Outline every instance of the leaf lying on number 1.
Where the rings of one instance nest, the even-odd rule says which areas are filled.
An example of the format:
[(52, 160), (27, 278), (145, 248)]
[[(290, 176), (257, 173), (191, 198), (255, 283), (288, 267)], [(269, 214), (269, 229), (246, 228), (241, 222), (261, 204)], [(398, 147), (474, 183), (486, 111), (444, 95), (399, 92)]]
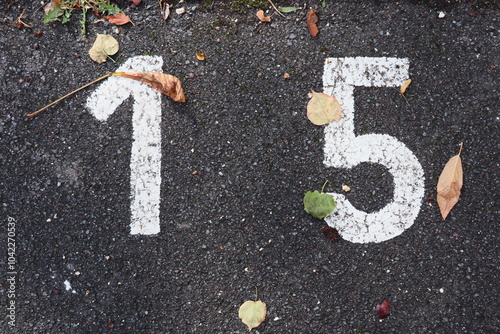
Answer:
[(176, 77), (168, 74), (157, 72), (115, 72), (111, 75), (121, 77), (128, 78), (142, 82), (152, 87), (161, 93), (168, 96), (177, 102), (185, 102), (185, 97), (183, 89), (180, 80)]
[(168, 96), (177, 102), (185, 102), (185, 95), (180, 80), (176, 77), (171, 75), (158, 72), (110, 72), (105, 75), (71, 92), (40, 109), (26, 116), (30, 117), (30, 118), (35, 116), (44, 110), (79, 91), (93, 84), (112, 76), (116, 76), (133, 79), (147, 84), (161, 93)]
[(445, 219), (451, 210), (458, 201), (460, 196), (463, 183), (463, 173), (460, 155), (463, 143), (462, 143), (458, 154), (452, 157), (445, 166), (439, 178), (437, 186), (437, 202), (439, 206), (442, 217)]

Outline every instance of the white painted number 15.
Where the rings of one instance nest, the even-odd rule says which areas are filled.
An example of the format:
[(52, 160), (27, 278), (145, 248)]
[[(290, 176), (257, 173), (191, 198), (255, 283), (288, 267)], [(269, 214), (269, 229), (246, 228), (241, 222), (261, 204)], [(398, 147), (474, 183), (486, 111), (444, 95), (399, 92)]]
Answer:
[[(354, 102), (353, 91), (355, 86), (379, 87), (390, 86), (400, 86), (408, 77), (409, 62), (405, 59), (391, 58), (361, 58), (331, 58), (326, 60), (324, 76), (324, 88), (325, 92), (336, 97), (342, 106), (344, 114), (340, 122), (329, 124), (325, 129), (324, 165), (339, 168), (350, 168), (364, 162), (372, 162), (386, 166), (394, 178), (394, 198), (389, 204), (378, 212), (366, 213), (354, 208), (342, 194), (331, 194), (337, 202), (337, 211), (332, 215), (325, 218), (328, 224), (337, 228), (344, 239), (360, 243), (385, 241), (399, 235), (412, 225), (418, 214), (424, 192), (424, 181), (422, 167), (411, 151), (402, 143), (389, 135), (375, 134), (354, 136)], [(157, 234), (160, 230), (159, 214), (161, 179), (161, 98), (160, 93), (145, 85), (135, 81), (110, 76), (87, 100), (87, 106), (97, 119), (105, 121), (129, 95), (134, 97), (133, 114), (133, 142), (131, 151), (130, 176), (131, 198), (131, 234)], [(161, 71), (163, 62), (161, 57), (139, 56), (130, 59), (116, 70), (118, 71)]]

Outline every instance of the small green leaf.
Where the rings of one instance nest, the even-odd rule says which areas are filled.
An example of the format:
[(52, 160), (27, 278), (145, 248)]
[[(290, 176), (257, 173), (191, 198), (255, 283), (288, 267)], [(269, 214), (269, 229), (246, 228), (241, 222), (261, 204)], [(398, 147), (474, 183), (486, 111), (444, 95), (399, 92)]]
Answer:
[(44, 16), (43, 22), (46, 24), (51, 22), (59, 20), (59, 18), (62, 14), (63, 16), (63, 10), (58, 7), (59, 6), (54, 6), (53, 8), (48, 11), (47, 12)]
[(294, 12), (294, 11), (302, 9), (303, 8), (297, 7), (281, 7), (277, 8), (283, 13), (287, 13)]
[(121, 9), (114, 5), (104, 3), (100, 3), (98, 6), (98, 11), (101, 13), (109, 15), (107, 16), (112, 16), (118, 14), (124, 14), (124, 13)]
[(322, 219), (329, 215), (333, 213), (336, 208), (336, 204), (332, 196), (326, 193), (321, 193), (318, 191), (310, 191), (305, 194), (303, 201), (304, 203), (304, 208), (306, 212), (317, 218)]

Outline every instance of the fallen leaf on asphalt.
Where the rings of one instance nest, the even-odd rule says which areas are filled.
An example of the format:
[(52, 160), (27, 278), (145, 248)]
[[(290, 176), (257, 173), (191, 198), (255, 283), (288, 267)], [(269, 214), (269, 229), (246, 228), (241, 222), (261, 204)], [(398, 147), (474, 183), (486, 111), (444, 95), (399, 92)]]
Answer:
[(409, 79), (405, 81), (400, 88), (400, 93), (403, 94), (407, 91), (406, 90), (411, 83), (412, 81), (413, 80)]
[(297, 7), (278, 7), (279, 11), (283, 13), (287, 13), (294, 12), (294, 11), (302, 9), (303, 8)]
[(313, 124), (318, 125), (323, 125), (333, 121), (339, 121), (342, 116), (342, 112), (341, 107), (339, 103), (335, 98), (324, 93), (317, 93), (312, 90), (312, 97), (307, 106), (307, 117)]
[(243, 323), (247, 325), (250, 331), (254, 328), (258, 327), (264, 320), (266, 315), (266, 304), (260, 300), (258, 301), (247, 301), (240, 306), (239, 311), (239, 317)]
[(332, 242), (333, 242), (337, 241), (339, 237), (339, 233), (337, 229), (329, 226), (324, 226), (322, 229), (323, 235)]
[(319, 21), (318, 16), (316, 10), (312, 9), (307, 13), (306, 21), (309, 32), (312, 37), (315, 37), (318, 33), (319, 31), (317, 25), (318, 19)]
[(286, 79), (289, 79), (290, 78), (290, 74), (288, 73), (284, 73), (283, 77)]
[(322, 219), (329, 215), (333, 213), (336, 208), (336, 204), (332, 196), (326, 193), (320, 192), (316, 190), (314, 191), (308, 191), (304, 197), (303, 202), (305, 211), (318, 219)]
[(203, 53), (196, 53), (196, 56), (198, 60), (203, 61), (205, 60), (205, 54)]
[(346, 185), (342, 185), (342, 190), (346, 192), (348, 192), (352, 189), (350, 187)]
[(166, 21), (170, 14), (170, 5), (169, 5), (167, 0), (159, 0), (160, 7), (160, 11), (163, 18)]
[(89, 54), (92, 59), (98, 63), (102, 63), (107, 60), (108, 56), (113, 55), (119, 50), (119, 44), (117, 40), (113, 36), (109, 35), (101, 34), (97, 34), (97, 38), (92, 47), (89, 51)]
[(263, 22), (271, 22), (271, 17), (266, 17), (263, 10), (258, 10), (256, 14), (260, 21)]
[(137, 6), (138, 5), (140, 4), (142, 0), (130, 0), (128, 1), (133, 2), (133, 4)]
[(120, 14), (118, 14), (111, 16), (104, 16), (104, 18), (108, 20), (111, 24), (119, 25), (123, 25), (132, 21), (131, 20), (127, 15), (119, 13)]
[(152, 87), (161, 93), (168, 96), (177, 102), (185, 102), (185, 97), (183, 89), (180, 80), (176, 77), (168, 74), (157, 72), (115, 72), (111, 75), (118, 76), (128, 78), (142, 82)]
[(463, 144), (462, 143), (458, 154), (452, 157), (445, 166), (439, 178), (437, 186), (437, 202), (439, 206), (442, 217), (445, 219), (451, 210), (458, 201), (460, 196), (463, 183), (463, 173), (462, 164), (460, 156)]
[(386, 300), (385, 299), (382, 303), (382, 304), (376, 306), (376, 308), (378, 312), (379, 319), (383, 319), (384, 318), (390, 314), (390, 303)]

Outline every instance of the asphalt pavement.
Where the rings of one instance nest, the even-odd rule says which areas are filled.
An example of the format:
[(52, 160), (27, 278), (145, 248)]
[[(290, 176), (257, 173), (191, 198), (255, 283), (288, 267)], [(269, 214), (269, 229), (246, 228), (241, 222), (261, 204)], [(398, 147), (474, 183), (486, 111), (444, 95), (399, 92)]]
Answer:
[[(306, 8), (278, 16), (269, 4), (265, 11), (273, 20), (264, 24), (255, 16), (256, 8), (235, 12), (222, 2), (194, 1), (176, 2), (167, 21), (162, 20), (157, 1), (144, 0), (136, 8), (120, 3), (134, 23), (118, 27), (89, 16), (85, 41), (80, 37), (78, 13), (67, 23), (44, 24), (41, 2), (8, 0), (0, 5), (0, 113), (1, 203), (0, 257), (1, 333), (246, 333), (248, 329), (237, 316), (241, 303), (258, 298), (267, 304), (267, 316), (254, 333), (500, 333), (499, 289), (500, 243), (498, 207), (499, 44), (500, 10), (495, 2), (471, 1), (440, 5), (417, 1), (324, 1), (306, 1)], [(187, 102), (175, 102), (140, 83), (125, 78), (108, 78), (81, 91), (30, 119), (26, 115), (106, 73), (119, 70), (161, 71), (180, 78)], [(458, 153), (461, 142), (464, 182), (460, 200), (443, 221), (436, 200), (436, 182), (447, 160)], [(310, 90), (336, 95), (346, 112), (340, 123), (316, 127), (305, 117)], [(337, 199), (337, 211), (323, 221), (304, 212), (302, 200), (307, 191), (320, 190), (327, 179), (325, 190)], [(97, 33), (114, 35), (121, 47), (118, 53), (101, 65), (87, 55)], [(311, 38), (304, 19), (310, 8), (317, 9), (319, 34)], [(390, 315), (380, 320), (376, 308), (386, 299), (390, 304)], [(304, 6), (304, 2), (272, 1), (278, 6)], [(339, 230), (338, 240), (323, 231), (327, 225)], [(404, 96), (399, 91), (401, 82), (413, 79)], [(26, 8), (21, 20), (32, 27), (17, 28), (15, 22)]]

